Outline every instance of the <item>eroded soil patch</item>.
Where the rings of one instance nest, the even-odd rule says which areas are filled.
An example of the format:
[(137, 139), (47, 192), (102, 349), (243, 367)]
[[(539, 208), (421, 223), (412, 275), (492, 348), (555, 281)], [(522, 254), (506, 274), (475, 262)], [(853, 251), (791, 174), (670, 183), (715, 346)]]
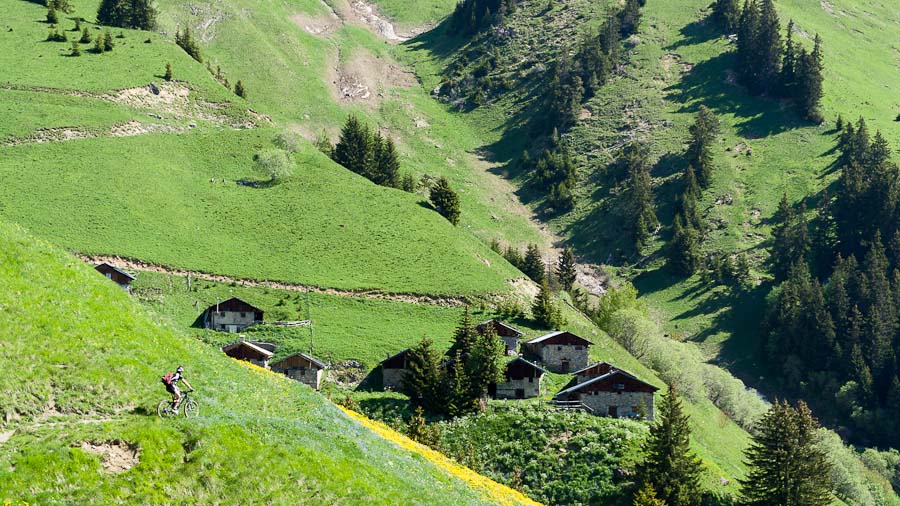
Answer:
[(120, 440), (105, 442), (82, 442), (81, 449), (86, 452), (99, 456), (104, 470), (109, 473), (120, 473), (126, 471), (139, 463), (139, 450), (131, 444)]

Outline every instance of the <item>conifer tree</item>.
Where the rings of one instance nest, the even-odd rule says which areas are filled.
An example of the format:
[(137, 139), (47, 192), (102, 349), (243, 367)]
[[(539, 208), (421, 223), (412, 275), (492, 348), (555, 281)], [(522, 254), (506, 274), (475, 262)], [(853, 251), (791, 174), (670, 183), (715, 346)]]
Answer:
[(154, 30), (156, 26), (157, 12), (152, 4), (152, 0), (102, 0), (98, 9), (97, 20), (102, 25), (145, 30)]
[(638, 31), (640, 25), (641, 15), (640, 6), (641, 8), (640, 0), (626, 0), (624, 6), (618, 15), (619, 21), (620, 36), (624, 39)]
[(633, 506), (666, 506), (665, 502), (657, 497), (655, 490), (651, 487), (649, 483), (645, 483), (643, 487), (638, 490), (634, 497)]
[(670, 386), (660, 405), (658, 420), (651, 428), (649, 436), (645, 443), (646, 460), (638, 466), (638, 475), (643, 484), (652, 488), (659, 499), (669, 506), (699, 506), (701, 499), (700, 477), (702, 473), (702, 464), (690, 448), (690, 435), (689, 416), (683, 412), (682, 403), (676, 389)]
[(81, 32), (82, 30), (81, 22), (81, 18), (76, 16), (75, 20), (75, 24), (72, 31), (75, 32)]
[(443, 380), (440, 368), (440, 355), (433, 349), (433, 341), (424, 337), (420, 342), (409, 350), (407, 372), (403, 375), (402, 384), (404, 392), (410, 396), (411, 401), (414, 405), (423, 407), (427, 411), (438, 413), (442, 411), (445, 396), (442, 387)]
[(77, 40), (73, 40), (72, 43), (71, 47), (70, 56), (76, 57), (81, 56), (81, 52), (79, 43)]
[(801, 401), (796, 410), (784, 401), (776, 401), (763, 417), (750, 448), (745, 451), (750, 470), (746, 479), (741, 481), (743, 502), (746, 506), (826, 506), (832, 504), (830, 477), (831, 465), (825, 452), (817, 447), (816, 432), (819, 426), (806, 404)]
[(557, 265), (556, 274), (562, 288), (566, 291), (571, 291), (576, 279), (576, 262), (574, 254), (571, 247), (567, 246), (563, 250)]
[(682, 215), (676, 215), (673, 226), (673, 235), (667, 251), (667, 255), (668, 263), (673, 270), (678, 273), (687, 276), (692, 275), (700, 266), (702, 259), (700, 251), (699, 233), (689, 224), (685, 224)]
[(487, 396), (489, 385), (499, 383), (503, 380), (505, 371), (505, 346), (503, 342), (498, 336), (492, 322), (481, 333), (476, 334), (474, 343), (466, 360), (467, 375), (470, 383), (470, 396), (476, 401)]
[(173, 78), (173, 71), (171, 63), (167, 63), (165, 69), (164, 76), (164, 80), (167, 81), (171, 81)]
[(184, 50), (189, 55), (198, 62), (202, 63), (203, 61), (199, 45), (193, 37), (191, 33), (189, 25), (185, 25), (184, 30), (176, 30), (175, 39), (176, 44)]
[(55, 9), (51, 6), (48, 10), (46, 14), (46, 21), (48, 24), (55, 25), (59, 23), (58, 15)]
[(755, 67), (756, 81), (747, 83), (759, 93), (770, 94), (777, 86), (783, 52), (783, 45), (781, 40), (779, 19), (774, 4), (774, 0), (760, 0), (760, 16), (758, 30), (756, 34), (755, 53)]
[(464, 312), (452, 338), (452, 343), (448, 354), (451, 356), (455, 355), (457, 352), (467, 356), (475, 344), (476, 339), (478, 335), (472, 322), (468, 306), (466, 306)]
[(438, 180), (432, 187), (430, 193), (430, 200), (432, 205), (436, 211), (447, 219), (452, 225), (457, 225), (461, 214), (460, 207), (459, 198), (456, 192), (451, 188), (448, 180), (442, 176)]
[(522, 267), (523, 272), (536, 283), (541, 283), (545, 277), (545, 265), (539, 249), (536, 244), (529, 244), (527, 248)]
[(548, 283), (545, 279), (540, 286), (540, 291), (533, 301), (531, 309), (533, 319), (536, 324), (542, 328), (550, 329), (562, 326), (563, 320), (559, 309), (553, 304), (551, 291)]
[(737, 65), (736, 65), (741, 82), (747, 83), (755, 78), (754, 68), (758, 45), (757, 34), (759, 30), (760, 20), (760, 13), (756, 0), (744, 0), (738, 27), (737, 36)]
[(376, 141), (374, 144), (373, 151), (372, 169), (370, 173), (370, 179), (377, 184), (390, 187), (398, 187), (400, 183), (400, 166), (398, 154), (393, 140), (389, 138), (382, 138), (379, 133), (375, 133)]
[(738, 0), (716, 0), (714, 4), (714, 16), (718, 22), (722, 25), (727, 34), (734, 33), (738, 26), (740, 18), (740, 9)]
[(103, 38), (102, 34), (98, 34), (94, 42), (95, 42), (93, 50), (94, 53), (101, 54), (104, 52), (104, 47)]
[(691, 137), (686, 156), (688, 164), (696, 170), (696, 178), (701, 188), (707, 188), (710, 184), (713, 167), (712, 154), (712, 147), (720, 129), (720, 122), (713, 112), (702, 104), (695, 118), (695, 122), (689, 129)]
[(371, 135), (367, 126), (363, 125), (356, 116), (350, 115), (341, 130), (340, 137), (337, 144), (335, 145), (333, 157), (334, 161), (355, 173), (362, 175), (366, 174), (370, 148), (369, 145), (371, 139)]
[(238, 80), (234, 88), (234, 93), (238, 96), (242, 98), (246, 99), (248, 98), (248, 94), (244, 84), (241, 80)]
[(89, 31), (87, 27), (85, 27), (82, 32), (78, 43), (87, 44), (93, 41)]
[(632, 224), (632, 237), (636, 251), (641, 252), (655, 229), (659, 224), (654, 208), (654, 198), (646, 151), (644, 147), (637, 144), (633, 144), (627, 149), (626, 160), (630, 182), (629, 190), (627, 194), (627, 211)]
[(471, 382), (465, 367), (465, 358), (458, 351), (446, 366), (448, 368), (446, 394), (444, 398), (445, 402), (443, 412), (452, 417), (458, 417), (475, 411), (477, 406), (475, 400), (471, 394), (472, 391)]
[(113, 38), (109, 30), (106, 30), (103, 35), (103, 48), (106, 53), (113, 50), (115, 44), (114, 43)]
[(820, 104), (823, 93), (823, 83), (821, 53), (821, 40), (817, 33), (815, 40), (815, 47), (811, 54), (802, 49), (797, 57), (795, 82), (796, 80), (796, 87), (791, 94), (795, 99), (800, 113), (807, 119), (815, 123), (821, 123), (824, 119), (820, 111)]

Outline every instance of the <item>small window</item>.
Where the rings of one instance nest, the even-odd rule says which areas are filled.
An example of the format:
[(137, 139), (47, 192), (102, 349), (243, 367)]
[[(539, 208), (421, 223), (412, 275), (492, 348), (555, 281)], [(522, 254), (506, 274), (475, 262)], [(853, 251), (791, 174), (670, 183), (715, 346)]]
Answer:
[(241, 318), (246, 318), (246, 312), (241, 312), (240, 314)]
[(112, 275), (111, 277), (111, 273), (107, 273), (105, 274), (106, 278), (111, 279)]
[(562, 350), (562, 346), (557, 346), (557, 351), (561, 351)]
[(529, 377), (528, 380), (529, 383), (533, 383), (534, 378), (533, 377)]
[(613, 388), (617, 390), (623, 390), (625, 389), (625, 385), (622, 383), (617, 383), (613, 385)]

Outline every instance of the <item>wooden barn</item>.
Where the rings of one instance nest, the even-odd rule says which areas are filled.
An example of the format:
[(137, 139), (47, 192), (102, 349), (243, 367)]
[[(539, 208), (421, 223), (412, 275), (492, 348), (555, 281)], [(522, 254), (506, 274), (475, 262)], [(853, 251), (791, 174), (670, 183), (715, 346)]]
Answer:
[(619, 370), (613, 369), (607, 373), (577, 384), (558, 393), (553, 398), (559, 401), (579, 402), (588, 408), (596, 415), (614, 417), (622, 417), (654, 419), (654, 395), (658, 388), (639, 379), (635, 375)]
[(131, 291), (131, 284), (136, 278), (136, 277), (108, 263), (102, 263), (94, 267), (96, 270), (120, 286), (120, 287), (129, 292)]
[(577, 383), (581, 383), (602, 375), (606, 374), (618, 368), (607, 362), (597, 362), (572, 373), (575, 375)]
[(248, 341), (239, 341), (222, 347), (222, 351), (228, 356), (239, 360), (243, 360), (264, 368), (268, 368), (268, 363), (274, 353), (270, 350), (258, 344)]
[(316, 390), (320, 388), (323, 375), (326, 368), (326, 364), (307, 354), (303, 353), (295, 353), (270, 364), (272, 371), (284, 374), (290, 378), (305, 384)]
[(408, 366), (408, 361), (409, 349), (404, 349), (396, 354), (387, 358), (381, 362), (383, 383), (384, 390), (393, 390), (398, 391), (402, 389), (402, 382)]
[(553, 372), (560, 373), (568, 373), (588, 366), (588, 348), (593, 343), (568, 331), (555, 331), (530, 340), (525, 343), (527, 350), (539, 360), (544, 367)]
[(498, 319), (493, 319), (481, 323), (476, 326), (476, 331), (482, 335), (489, 325), (493, 325), (494, 329), (497, 334), (504, 342), (507, 356), (518, 356), (519, 340), (525, 333), (513, 327)]
[(232, 332), (238, 332), (249, 326), (263, 321), (264, 312), (260, 309), (236, 297), (231, 298), (217, 303), (209, 307), (204, 311), (202, 319), (205, 328), (221, 331)]
[(488, 392), (498, 399), (523, 399), (537, 397), (541, 395), (543, 375), (548, 371), (520, 357), (517, 357), (507, 363), (504, 382), (491, 386)]

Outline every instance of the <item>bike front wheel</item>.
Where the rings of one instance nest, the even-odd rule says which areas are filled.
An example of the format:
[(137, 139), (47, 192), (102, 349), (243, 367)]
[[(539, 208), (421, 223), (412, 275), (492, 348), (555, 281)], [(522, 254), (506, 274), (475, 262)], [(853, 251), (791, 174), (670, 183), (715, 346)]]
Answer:
[(160, 418), (169, 418), (174, 416), (177, 414), (170, 404), (172, 404), (170, 400), (162, 400), (158, 405), (157, 409), (157, 413)]
[(184, 416), (188, 418), (193, 418), (199, 416), (199, 405), (197, 401), (193, 399), (189, 399), (185, 401), (183, 409)]

